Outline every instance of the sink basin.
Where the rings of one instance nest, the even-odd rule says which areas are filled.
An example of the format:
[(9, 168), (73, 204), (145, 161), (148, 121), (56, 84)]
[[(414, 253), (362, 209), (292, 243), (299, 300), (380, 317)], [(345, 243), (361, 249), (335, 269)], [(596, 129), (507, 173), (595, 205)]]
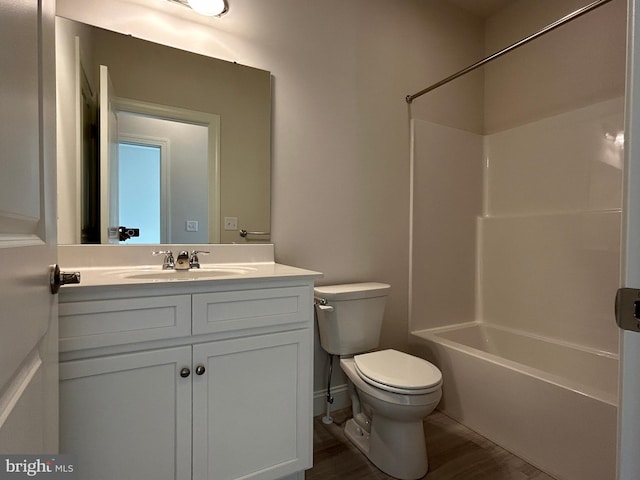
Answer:
[(247, 274), (256, 270), (255, 268), (247, 267), (234, 266), (232, 267), (206, 267), (198, 269), (182, 270), (135, 269), (127, 270), (121, 270), (113, 273), (121, 278), (136, 280), (167, 281), (193, 280), (202, 279), (209, 279)]

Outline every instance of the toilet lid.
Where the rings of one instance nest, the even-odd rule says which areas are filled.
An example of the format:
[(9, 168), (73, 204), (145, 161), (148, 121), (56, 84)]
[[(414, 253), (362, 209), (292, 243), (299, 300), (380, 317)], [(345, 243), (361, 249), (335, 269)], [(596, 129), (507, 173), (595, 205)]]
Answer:
[(378, 387), (392, 392), (410, 394), (422, 394), (432, 392), (442, 384), (442, 375), (439, 369), (432, 364), (425, 360), (396, 350), (388, 349), (354, 356), (354, 360), (358, 373), (366, 382)]

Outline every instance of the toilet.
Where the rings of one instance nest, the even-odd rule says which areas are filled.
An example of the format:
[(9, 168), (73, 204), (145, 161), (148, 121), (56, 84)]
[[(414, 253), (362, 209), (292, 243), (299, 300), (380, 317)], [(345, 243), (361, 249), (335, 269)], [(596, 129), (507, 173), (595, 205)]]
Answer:
[(328, 354), (340, 356), (340, 365), (347, 378), (352, 402), (353, 417), (346, 422), (345, 434), (368, 459), (386, 474), (402, 480), (413, 480), (423, 477), (428, 471), (428, 461), (422, 421), (435, 409), (441, 398), (442, 374), (437, 367), (425, 360), (393, 349), (377, 350), (386, 300), (391, 286), (383, 283), (369, 282), (316, 287), (314, 292), (321, 346)]

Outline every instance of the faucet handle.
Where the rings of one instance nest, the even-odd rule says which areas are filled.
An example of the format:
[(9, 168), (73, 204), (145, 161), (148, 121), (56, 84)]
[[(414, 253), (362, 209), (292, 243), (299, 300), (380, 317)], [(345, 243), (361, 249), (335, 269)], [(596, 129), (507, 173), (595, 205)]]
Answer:
[(154, 251), (153, 250), (152, 255), (156, 256), (157, 255), (165, 255), (165, 256), (162, 268), (164, 270), (170, 269), (174, 269), (175, 265), (173, 254), (171, 250), (162, 250), (160, 251)]
[(198, 259), (198, 254), (202, 253), (204, 254), (208, 254), (211, 252), (207, 251), (201, 251), (193, 250), (191, 253), (189, 260), (190, 268), (200, 268), (199, 257)]

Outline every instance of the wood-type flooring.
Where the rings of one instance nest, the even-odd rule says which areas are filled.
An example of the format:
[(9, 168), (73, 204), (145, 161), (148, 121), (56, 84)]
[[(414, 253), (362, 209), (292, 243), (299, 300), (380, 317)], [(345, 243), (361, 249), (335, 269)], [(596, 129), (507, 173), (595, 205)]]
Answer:
[[(554, 480), (553, 478), (436, 410), (425, 421), (425, 431), (429, 463), (429, 472), (423, 478), (427, 480)], [(365, 456), (345, 437), (343, 430), (344, 424), (351, 414), (350, 409), (344, 409), (330, 413), (334, 420), (333, 424), (325, 425), (319, 416), (314, 419), (314, 467), (306, 472), (305, 480), (385, 480), (394, 478), (383, 473), (367, 460)]]

